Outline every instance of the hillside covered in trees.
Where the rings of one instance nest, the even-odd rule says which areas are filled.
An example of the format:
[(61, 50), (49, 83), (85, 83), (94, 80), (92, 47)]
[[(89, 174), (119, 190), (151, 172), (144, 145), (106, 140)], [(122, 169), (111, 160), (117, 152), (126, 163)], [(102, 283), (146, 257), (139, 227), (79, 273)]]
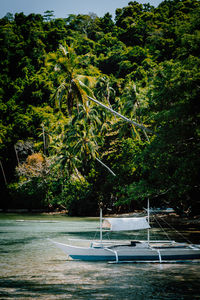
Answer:
[[(53, 208), (66, 208), (70, 215), (96, 215), (100, 201), (106, 210), (126, 212), (146, 206), (146, 201), (149, 197), (152, 206), (172, 206), (180, 215), (184, 212), (191, 215), (200, 214), (200, 155), (199, 99), (200, 90), (200, 2), (196, 0), (165, 0), (156, 8), (150, 5), (131, 2), (125, 8), (117, 9), (114, 18), (108, 13), (101, 18), (92, 13), (85, 15), (70, 15), (64, 19), (55, 19), (52, 11), (46, 11), (44, 15), (32, 14), (25, 16), (22, 12), (14, 15), (9, 13), (0, 20), (0, 65), (0, 150), (1, 208)], [(128, 122), (94, 102), (91, 98), (97, 100), (133, 122)]]

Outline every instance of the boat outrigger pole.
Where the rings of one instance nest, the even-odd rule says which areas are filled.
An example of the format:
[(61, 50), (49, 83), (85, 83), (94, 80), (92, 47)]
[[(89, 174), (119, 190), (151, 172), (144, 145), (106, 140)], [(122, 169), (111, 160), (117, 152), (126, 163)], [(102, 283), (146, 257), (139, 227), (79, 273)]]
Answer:
[[(147, 207), (147, 217), (148, 225), (150, 223), (150, 219), (149, 212), (150, 211), (149, 204), (149, 200), (148, 198)], [(148, 227), (147, 232), (147, 238), (148, 244), (149, 246), (150, 238), (150, 230)]]
[(102, 209), (100, 206), (100, 242), (102, 245)]
[(103, 222), (102, 211), (103, 203), (101, 202), (99, 203), (100, 215), (100, 242), (102, 246), (102, 226)]

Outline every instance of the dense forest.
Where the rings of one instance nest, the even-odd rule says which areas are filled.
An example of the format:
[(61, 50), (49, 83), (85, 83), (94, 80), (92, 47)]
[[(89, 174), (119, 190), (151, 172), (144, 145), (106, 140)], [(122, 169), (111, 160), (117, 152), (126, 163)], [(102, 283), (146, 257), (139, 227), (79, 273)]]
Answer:
[[(85, 15), (70, 15), (66, 18), (54, 18), (54, 11), (46, 11), (44, 15), (32, 14), (26, 16), (22, 13), (8, 14), (0, 20), (0, 116), (0, 156), (1, 208), (56, 209), (66, 209), (70, 215), (95, 215), (101, 202), (106, 212), (126, 212), (144, 208), (148, 197), (152, 206), (172, 206), (178, 214), (196, 215), (200, 213), (200, 178), (199, 174), (200, 150), (199, 104), (200, 84), (200, 2), (196, 0), (165, 0), (156, 8), (150, 5), (131, 2), (125, 7), (117, 9), (113, 17), (107, 12), (102, 18), (92, 13)], [(104, 104), (109, 110), (93, 100)], [(126, 120), (119, 116), (126, 116)]]

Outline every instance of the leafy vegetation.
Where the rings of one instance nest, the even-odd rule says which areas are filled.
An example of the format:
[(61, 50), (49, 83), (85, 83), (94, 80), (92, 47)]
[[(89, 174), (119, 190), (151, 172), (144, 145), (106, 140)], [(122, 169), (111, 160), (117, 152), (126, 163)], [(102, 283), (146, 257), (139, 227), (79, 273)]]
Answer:
[[(200, 189), (199, 170), (200, 130), (199, 126), (200, 46), (200, 4), (198, 0), (164, 0), (158, 7), (132, 2), (122, 9), (116, 9), (115, 19), (108, 13), (100, 18), (93, 13), (86, 15), (70, 15), (65, 19), (55, 19), (52, 11), (46, 11), (44, 15), (32, 14), (25, 16), (22, 12), (14, 15), (9, 13), (0, 20), (0, 49), (1, 53), (0, 94), (0, 129), (1, 193), (3, 197), (2, 208), (25, 208), (66, 209), (70, 215), (93, 215), (97, 213), (99, 203), (102, 202), (105, 210), (109, 209), (115, 213), (143, 208), (148, 197), (152, 205), (173, 207), (179, 214), (187, 213), (193, 215), (200, 213), (199, 193)], [(104, 108), (91, 99), (97, 100), (110, 109)], [(126, 117), (130, 122), (120, 118), (119, 114)]]

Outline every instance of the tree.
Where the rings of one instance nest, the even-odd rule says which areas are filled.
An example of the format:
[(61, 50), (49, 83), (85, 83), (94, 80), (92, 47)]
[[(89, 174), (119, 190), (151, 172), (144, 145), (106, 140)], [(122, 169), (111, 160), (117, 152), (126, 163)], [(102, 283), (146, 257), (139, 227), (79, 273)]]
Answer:
[[(69, 47), (64, 47), (61, 45), (58, 53), (50, 53), (47, 57), (46, 64), (50, 69), (54, 68), (54, 71), (60, 75), (58, 78), (60, 84), (56, 91), (55, 98), (57, 100), (57, 104), (60, 108), (65, 98), (69, 114), (71, 116), (74, 104), (75, 100), (78, 106), (78, 101), (80, 101), (82, 105), (84, 105), (87, 111), (87, 93), (90, 93), (92, 95), (91, 89), (86, 86), (80, 79), (80, 75), (77, 73), (77, 69), (78, 59), (73, 49)], [(87, 78), (88, 82), (90, 79), (88, 76)]]
[(48, 22), (50, 22), (54, 17), (54, 11), (52, 10), (48, 10), (44, 12), (44, 20)]
[[(107, 207), (116, 201), (126, 203), (126, 209), (143, 207), (142, 201), (147, 197), (158, 203), (165, 201), (176, 209), (198, 212), (198, 200), (199, 186), (198, 182), (199, 120), (198, 96), (199, 92), (199, 0), (174, 1), (164, 1), (157, 7), (131, 2), (126, 6), (116, 11), (115, 22), (108, 13), (102, 19), (91, 13), (87, 15), (71, 15), (65, 19), (52, 18), (52, 11), (46, 12), (46, 16), (33, 13), (27, 16), (22, 13), (15, 14), (14, 19), (10, 14), (0, 20), (0, 74), (0, 156), (8, 184), (13, 181), (12, 200), (18, 194), (18, 202), (10, 202), (10, 206), (23, 200), (30, 203), (37, 198), (38, 205), (46, 205), (40, 200), (47, 192), (49, 200), (54, 207), (58, 204), (70, 207), (75, 212), (84, 202), (84, 196), (96, 203), (103, 198)], [(14, 178), (17, 162), (16, 152), (21, 165), (33, 151), (37, 153), (45, 152), (48, 159), (52, 160), (51, 171), (46, 177), (46, 186), (39, 174), (24, 184), (25, 178)], [(40, 195), (33, 194), (38, 187), (42, 187)], [(77, 191), (70, 198), (70, 191), (73, 187)], [(27, 141), (31, 141), (34, 145), (29, 148)], [(146, 127), (158, 133), (147, 132)], [(8, 196), (3, 203), (8, 206)], [(81, 195), (76, 203), (77, 194)], [(117, 175), (113, 177), (111, 170)]]
[(198, 197), (200, 188), (199, 187), (198, 171), (199, 165), (199, 159), (197, 154), (199, 150), (199, 123), (198, 118), (199, 110), (197, 107), (197, 83), (199, 80), (199, 73), (198, 69), (199, 59), (190, 58), (184, 65), (179, 62), (166, 62), (160, 65), (154, 79), (154, 83), (151, 90), (148, 91), (150, 96), (149, 107), (151, 110), (151, 117), (158, 126), (158, 136), (155, 136), (138, 158), (142, 176), (138, 181), (133, 183), (127, 188), (130, 193), (130, 197), (134, 197), (137, 200), (148, 197), (153, 201), (157, 200), (162, 202), (164, 200), (167, 205), (171, 205), (179, 214), (185, 211), (192, 214), (196, 213), (200, 207)]

